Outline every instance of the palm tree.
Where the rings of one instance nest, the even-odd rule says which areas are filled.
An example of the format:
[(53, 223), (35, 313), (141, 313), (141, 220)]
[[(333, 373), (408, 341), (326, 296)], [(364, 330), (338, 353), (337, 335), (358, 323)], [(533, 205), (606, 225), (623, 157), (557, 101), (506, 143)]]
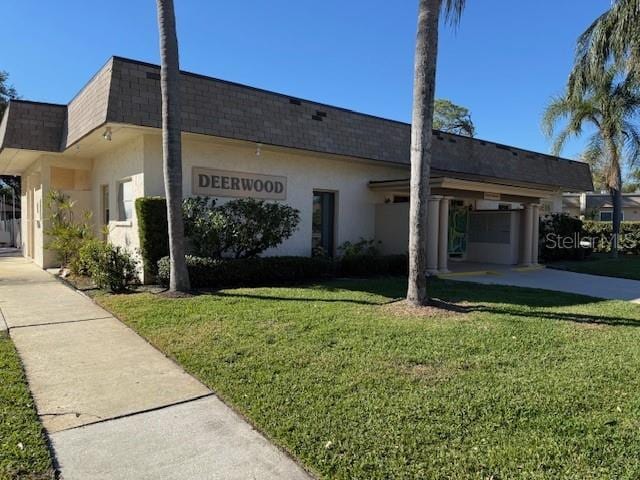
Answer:
[(590, 86), (583, 90), (582, 95), (577, 95), (568, 88), (565, 94), (552, 100), (543, 117), (543, 126), (548, 136), (553, 138), (555, 128), (558, 122), (565, 119), (566, 123), (556, 136), (552, 149), (554, 154), (558, 155), (569, 138), (582, 136), (584, 126), (590, 125), (596, 130), (590, 137), (583, 158), (590, 163), (599, 162), (603, 165), (606, 184), (612, 196), (613, 209), (612, 230), (612, 256), (617, 256), (621, 217), (622, 197), (622, 164), (626, 161), (631, 167), (640, 155), (640, 132), (632, 120), (640, 107), (640, 94), (639, 85), (632, 75), (624, 77), (614, 68), (609, 68), (596, 77), (592, 76)]
[(640, 79), (640, 0), (613, 0), (611, 8), (595, 20), (583, 34), (579, 37), (577, 46), (575, 63), (570, 77), (569, 88), (571, 92), (578, 94), (588, 86), (592, 77), (597, 77), (610, 63), (614, 63), (618, 69), (625, 71)]
[(409, 269), (407, 302), (419, 306), (428, 304), (426, 269), (427, 221), (427, 201), (430, 191), (429, 183), (432, 149), (435, 80), (438, 48), (438, 34), (441, 9), (444, 8), (447, 19), (453, 24), (457, 25), (467, 0), (419, 0), (418, 24), (415, 54), (413, 104), (411, 140), (411, 165), (409, 231)]
[(170, 292), (186, 292), (190, 289), (190, 285), (185, 256), (184, 228), (182, 214), (182, 179), (181, 134), (180, 79), (178, 45), (173, 0), (157, 0), (157, 9), (160, 38), (162, 112), (163, 166), (167, 211), (170, 258)]

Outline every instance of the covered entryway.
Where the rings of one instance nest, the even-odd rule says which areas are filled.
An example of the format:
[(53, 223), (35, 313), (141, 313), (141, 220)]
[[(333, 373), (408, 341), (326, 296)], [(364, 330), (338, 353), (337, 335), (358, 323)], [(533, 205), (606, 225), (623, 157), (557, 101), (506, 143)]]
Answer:
[[(453, 262), (467, 262), (530, 267), (538, 264), (538, 224), (541, 200), (552, 196), (557, 192), (524, 186), (516, 186), (447, 177), (431, 178), (431, 195), (428, 201), (428, 214), (427, 265), (429, 274), (448, 273)], [(383, 252), (389, 254), (406, 253), (408, 243), (409, 180), (370, 182), (370, 189), (385, 192), (386, 203), (378, 205), (376, 209), (376, 239), (380, 241)]]

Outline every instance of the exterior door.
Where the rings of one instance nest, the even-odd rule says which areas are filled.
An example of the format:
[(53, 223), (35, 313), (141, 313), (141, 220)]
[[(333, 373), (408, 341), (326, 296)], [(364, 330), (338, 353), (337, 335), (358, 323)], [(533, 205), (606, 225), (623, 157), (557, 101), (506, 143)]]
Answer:
[(456, 257), (464, 257), (467, 249), (469, 209), (464, 204), (454, 201), (453, 200), (449, 213), (448, 251), (451, 256)]
[(334, 256), (335, 221), (335, 193), (331, 192), (327, 192), (313, 191), (312, 237), (312, 255), (321, 255)]

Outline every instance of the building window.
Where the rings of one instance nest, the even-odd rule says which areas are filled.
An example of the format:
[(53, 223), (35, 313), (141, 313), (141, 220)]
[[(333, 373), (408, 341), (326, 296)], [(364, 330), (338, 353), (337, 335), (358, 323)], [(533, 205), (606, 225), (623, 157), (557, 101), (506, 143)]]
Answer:
[(133, 188), (131, 179), (129, 179), (118, 182), (118, 221), (129, 221), (132, 219), (133, 205)]
[[(600, 214), (600, 221), (611, 222), (613, 219), (613, 213), (612, 211), (606, 212), (601, 211)], [(624, 213), (625, 212), (621, 211), (621, 221), (625, 220), (624, 219)]]
[(102, 225), (107, 226), (110, 220), (109, 199), (109, 185), (101, 185), (101, 194), (102, 216)]
[(315, 255), (323, 255), (333, 256), (334, 250), (335, 220), (335, 193), (331, 192), (321, 192), (313, 191), (312, 237), (312, 253)]

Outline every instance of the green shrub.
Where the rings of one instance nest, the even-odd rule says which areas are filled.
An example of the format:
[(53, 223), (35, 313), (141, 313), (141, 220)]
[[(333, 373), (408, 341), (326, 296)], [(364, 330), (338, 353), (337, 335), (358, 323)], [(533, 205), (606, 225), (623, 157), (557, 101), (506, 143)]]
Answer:
[(80, 219), (76, 218), (75, 207), (75, 202), (71, 200), (69, 196), (59, 191), (50, 190), (46, 199), (46, 207), (48, 211), (48, 226), (45, 230), (45, 234), (49, 237), (46, 243), (46, 248), (54, 252), (62, 267), (69, 267), (73, 273), (80, 273), (74, 270), (77, 266), (77, 259), (79, 251), (84, 242), (93, 238), (93, 227), (91, 221), (91, 212), (83, 212)]
[(105, 289), (115, 293), (126, 291), (127, 287), (137, 279), (137, 261), (124, 248), (106, 243), (99, 243), (87, 244), (82, 254), (88, 266), (88, 272), (98, 288)]
[[(187, 255), (186, 259), (191, 283), (193, 288), (211, 288), (286, 284), (326, 278), (334, 275), (335, 269), (335, 264), (331, 259), (307, 257), (268, 257), (244, 259), (217, 259)], [(169, 257), (164, 257), (158, 263), (158, 279), (162, 285), (168, 285), (170, 272)]]
[[(352, 277), (361, 277), (381, 275), (406, 275), (408, 271), (408, 257), (404, 255), (370, 256), (359, 256), (347, 257), (337, 260), (320, 257), (262, 257), (246, 259), (216, 259), (188, 255), (186, 258), (191, 284), (195, 288), (208, 288), (261, 286), (296, 283), (339, 276)], [(163, 285), (168, 285), (170, 272), (169, 257), (164, 257), (158, 263), (158, 280)]]
[(166, 200), (161, 197), (144, 197), (136, 199), (135, 205), (138, 223), (138, 230), (140, 242), (140, 252), (142, 259), (145, 279), (153, 279), (157, 274), (157, 263), (159, 259), (169, 254), (168, 230), (167, 221)]
[(287, 205), (246, 198), (232, 200), (218, 207), (215, 200), (197, 197), (185, 199), (183, 203), (183, 213), (185, 225), (185, 232), (190, 241), (193, 251), (199, 256), (221, 258), (226, 254), (238, 259), (256, 257), (268, 249), (275, 247), (291, 236), (299, 224), (299, 211)]
[[(612, 230), (612, 222), (590, 221), (584, 221), (582, 234), (585, 239), (590, 239), (594, 248), (594, 252), (603, 253), (610, 252), (611, 248)], [(630, 254), (640, 255), (640, 222), (621, 222), (619, 245), (619, 252)]]
[(583, 259), (591, 253), (591, 249), (580, 246), (580, 241), (583, 225), (582, 221), (567, 214), (552, 214), (540, 219), (539, 234), (540, 258), (545, 261), (570, 260), (579, 260)]
[(376, 256), (380, 255), (379, 247), (382, 242), (371, 239), (369, 240), (362, 238), (357, 242), (353, 243), (348, 241), (339, 246), (338, 249), (339, 254), (343, 257), (364, 256)]
[(216, 258), (220, 258), (224, 252), (228, 248), (227, 241), (229, 223), (227, 219), (222, 213), (220, 209), (216, 207), (216, 200), (205, 197), (191, 197), (183, 200), (183, 214), (185, 230), (185, 234), (189, 240), (190, 244), (190, 248), (196, 256)]
[(70, 268), (72, 272), (78, 275), (90, 276), (91, 266), (95, 263), (98, 256), (105, 246), (105, 242), (94, 238), (92, 239), (86, 240), (80, 248), (77, 256)]

